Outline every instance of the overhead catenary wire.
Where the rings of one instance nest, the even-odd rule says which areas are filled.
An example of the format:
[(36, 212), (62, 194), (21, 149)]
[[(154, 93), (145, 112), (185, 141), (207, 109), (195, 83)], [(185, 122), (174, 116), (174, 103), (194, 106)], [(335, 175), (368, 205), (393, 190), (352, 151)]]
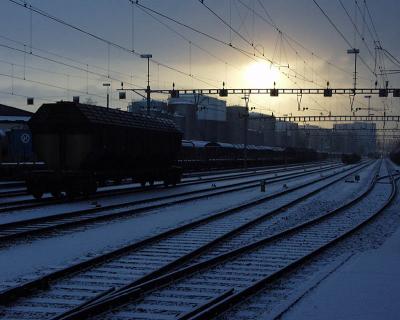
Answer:
[[(289, 72), (291, 70), (295, 75), (301, 79), (302, 77), (304, 81), (314, 83), (314, 81), (309, 79), (305, 75), (302, 75), (296, 71), (292, 70), (288, 65)], [(206, 6), (208, 10), (212, 12), (214, 14), (213, 15), (217, 16), (219, 20), (223, 21), (226, 26), (228, 22), (226, 22), (217, 14), (213, 11), (210, 7)], [(281, 71), (280, 72), (287, 77), (290, 81), (296, 85), (296, 84), (297, 83), (290, 79), (290, 73), (285, 73)], [(246, 39), (246, 43), (247, 43), (253, 47), (254, 51), (258, 51), (260, 53), (256, 46), (252, 43)], [(272, 64), (276, 64), (276, 61), (273, 61), (273, 59), (270, 59), (264, 56), (264, 53), (262, 53), (262, 57), (264, 58)], [(320, 103), (316, 100), (316, 99), (312, 98), (310, 99), (317, 105), (321, 107), (322, 107)], [(229, 28), (235, 31), (236, 34), (241, 34), (236, 30), (230, 25), (229, 24)], [(280, 36), (282, 36), (282, 34), (280, 30), (278, 30)], [(203, 1), (199, 0), (203, 5), (205, 5)], [(321, 84), (320, 87), (324, 87)], [(244, 39), (243, 35), (241, 38)]]
[[(3, 95), (9, 95), (23, 98), (27, 99), (28, 98), (32, 96), (30, 96), (19, 93), (14, 92), (0, 91), (0, 94)], [(53, 96), (49, 97), (36, 97), (37, 100), (41, 101), (54, 102), (54, 98), (62, 98), (62, 96)]]
[[(276, 65), (277, 63), (271, 59), (265, 56), (265, 54), (258, 49), (252, 42), (247, 39), (238, 31), (234, 28), (212, 9), (208, 6), (202, 0), (198, 0), (206, 9), (212, 13), (212, 15), (216, 16), (219, 21), (220, 21), (229, 28), (231, 28), (233, 32), (239, 36), (246, 43), (253, 48), (253, 50), (258, 52), (260, 58), (265, 60), (272, 64), (272, 65)], [(288, 79), (291, 76), (287, 73), (283, 72), (279, 70), (281, 74), (285, 75)], [(299, 76), (303, 76), (297, 72), (298, 71), (292, 70), (291, 71), (293, 72)], [(309, 79), (304, 79), (308, 82), (312, 83), (313, 82)], [(288, 67), (289, 71), (290, 69), (288, 65)]]
[(400, 67), (400, 60), (397, 58), (386, 49), (384, 48), (380, 49), (383, 50), (384, 54), (388, 57), (391, 62), (399, 67)]
[[(259, 13), (253, 8), (248, 5), (241, 0), (238, 0), (239, 3), (248, 10), (253, 11), (253, 14), (269, 25), (273, 27), (278, 33), (277, 40), (280, 39), (281, 45), (282, 47), (284, 41), (286, 42), (296, 55), (300, 56), (300, 55), (290, 42), (301, 45), (301, 48), (306, 50), (308, 52), (314, 57), (314, 56), (322, 60), (326, 63), (331, 64), (331, 63), (314, 54), (314, 53), (293, 39), (280, 29), (276, 23), (272, 20), (271, 16), (261, 1), (258, 1), (262, 8), (263, 8), (264, 12), (271, 21), (267, 19)], [(277, 49), (278, 41), (276, 41), (275, 45), (274, 56)], [(328, 79), (324, 79), (318, 75), (318, 77), (326, 83)], [(308, 64), (305, 59), (301, 57), (305, 64)], [(341, 71), (348, 72), (341, 68)], [(293, 75), (297, 78), (298, 74)], [(288, 60), (287, 56), (285, 60)], [(313, 82), (312, 80), (311, 78), (311, 82)], [(274, 60), (274, 58), (271, 59)], [(286, 56), (286, 51), (285, 54)]]
[[(198, 0), (200, 3), (204, 5), (207, 9), (213, 13), (213, 15), (217, 16), (220, 21), (223, 21), (224, 24), (227, 25), (227, 22), (216, 13), (209, 7), (204, 4), (204, 1)], [(258, 49), (251, 42), (246, 39), (236, 30), (231, 26), (229, 24), (228, 27), (232, 29), (235, 33), (236, 34), (240, 34), (242, 39), (245, 39), (247, 43), (253, 47), (255, 51), (257, 51), (260, 53)], [(305, 81), (309, 82), (314, 83), (314, 81), (307, 78), (296, 71), (292, 70), (301, 80), (302, 77)], [(262, 57), (273, 64), (276, 64), (276, 62), (266, 57), (262, 53)], [(290, 81), (296, 84), (292, 79), (291, 81), (289, 74), (287, 74), (281, 71), (281, 73), (285, 75)], [(322, 107), (320, 103), (316, 100), (316, 99), (312, 98), (310, 99), (316, 104), (321, 107)], [(283, 33), (278, 29), (279, 34), (281, 35)], [(321, 88), (325, 86), (320, 85)], [(290, 70), (289, 65), (288, 68)]]
[[(306, 52), (313, 55), (318, 59), (329, 65), (333, 67), (337, 70), (347, 74), (352, 74), (352, 73), (345, 69), (325, 59), (314, 51), (311, 50), (299, 41), (294, 38), (280, 28), (272, 19), (270, 14), (264, 5), (261, 1), (262, 0), (258, 0), (259, 3), (263, 10), (266, 15), (272, 21), (269, 21), (263, 17), (260, 13), (256, 12), (255, 13), (259, 18), (277, 30), (275, 31), (280, 31), (287, 40), (293, 43), (300, 48)], [(248, 5), (241, 0), (236, 0), (240, 3), (245, 7), (249, 9), (250, 9)]]
[[(22, 8), (30, 10), (51, 20), (70, 28), (79, 32), (113, 47), (121, 50), (128, 53), (140, 58), (141, 53), (137, 52), (117, 43), (95, 34), (84, 29), (78, 26), (72, 24), (52, 15), (41, 9), (31, 5), (27, 5), (26, 1), (18, 0), (7, 0), (10, 2)], [(157, 60), (152, 58), (150, 61), (163, 67), (167, 69), (188, 77), (190, 77), (201, 83), (214, 87), (214, 84), (205, 81), (198, 77), (191, 76), (187, 73), (177, 68), (161, 62)]]
[(351, 23), (356, 33), (359, 37), (365, 46), (368, 52), (372, 58), (373, 59), (375, 58), (373, 53), (372, 52), (372, 51), (368, 45), (364, 37), (357, 26), (356, 22), (354, 21), (353, 20), (350, 14), (347, 9), (344, 5), (342, 0), (338, 0), (341, 6), (345, 12)]
[(166, 28), (180, 37), (184, 40), (191, 44), (191, 46), (195, 47), (208, 55), (216, 60), (221, 62), (235, 69), (240, 71), (240, 69), (231, 64), (222, 58), (218, 56), (202, 46), (201, 46), (192, 40), (191, 40), (181, 33), (167, 24), (165, 23), (150, 12), (141, 7), (139, 7), (140, 10), (151, 17)]
[[(234, 0), (234, 7), (236, 8), (238, 16), (240, 20), (240, 23), (237, 29), (239, 32), (242, 28), (246, 34), (248, 38), (251, 38), (246, 26), (246, 19), (247, 21), (249, 10), (243, 17), (238, 9), (237, 2)], [(230, 19), (229, 24), (230, 25), (232, 25), (232, 19)], [(228, 30), (230, 30), (230, 33), (232, 33), (232, 31), (229, 27)], [(235, 39), (233, 38), (232, 38), (230, 44)]]
[(86, 80), (96, 80), (98, 79), (93, 77), (91, 78), (86, 77), (88, 76), (84, 76), (73, 74), (69, 74), (65, 72), (61, 72), (49, 70), (43, 68), (26, 65), (20, 64), (13, 62), (8, 61), (6, 60), (0, 59), (0, 63), (7, 64), (13, 66), (13, 68), (15, 67), (19, 67), (34, 70), (39, 71), (45, 73), (63, 76), (69, 76), (69, 77), (81, 79)]
[(363, 18), (363, 26), (365, 26), (370, 36), (370, 37), (373, 41), (374, 42), (378, 41), (378, 38), (375, 37), (377, 36), (373, 34), (373, 29), (372, 31), (369, 24), (368, 24), (366, 19), (365, 16), (362, 11), (358, 3), (359, 2), (355, 0), (354, 2), (355, 2), (356, 9), (362, 14)]
[[(325, 17), (331, 25), (351, 49), (353, 46), (351, 43), (341, 31), (329, 16), (325, 11), (318, 3), (316, 0), (313, 0), (314, 4), (317, 6), (320, 11)], [(365, 61), (362, 57), (363, 56), (358, 55), (358, 56), (360, 60), (363, 64), (374, 76), (376, 75), (374, 71)]]
[(252, 52), (246, 50), (227, 42), (220, 39), (200, 30), (193, 27), (168, 16), (162, 13), (144, 5), (138, 2), (133, 2), (133, 4), (143, 9), (153, 13), (163, 18), (173, 22), (190, 30), (194, 32), (210, 39), (225, 46), (227, 46), (237, 51), (246, 56), (254, 61), (258, 61), (257, 60)]
[[(188, 75), (189, 77), (192, 76), (192, 73), (190, 69), (188, 74), (187, 72), (185, 73), (187, 77)], [(161, 65), (157, 63), (157, 66), (159, 66)], [(86, 71), (86, 70), (89, 68), (85, 68), (85, 73)], [(287, 40), (285, 37), (285, 41), (287, 41)], [(254, 14), (254, 10), (253, 8), (253, 12)], [(132, 50), (134, 49), (130, 50), (130, 51), (134, 51)], [(107, 45), (110, 46), (110, 44)], [(312, 81), (313, 80), (309, 81), (312, 82)], [(14, 2), (16, 1), (11, 1)], [(212, 81), (214, 80), (209, 80)], [(107, 69), (109, 69), (108, 67)], [(251, 44), (251, 41), (250, 42)]]
[[(299, 54), (297, 49), (293, 47), (292, 43), (293, 43), (302, 49), (310, 54), (314, 57), (322, 61), (328, 65), (333, 67), (339, 71), (348, 74), (353, 74), (347, 70), (342, 68), (323, 58), (311, 50), (282, 30), (272, 18), (271, 15), (261, 1), (262, 0), (258, 0), (258, 4), (259, 3), (268, 19), (267, 19), (256, 11), (254, 12), (258, 17), (269, 25), (276, 29), (276, 31), (282, 35), (284, 40), (285, 40), (290, 48), (295, 52), (296, 56), (300, 56), (304, 63), (304, 68), (307, 64), (307, 61)], [(254, 10), (254, 8), (251, 8), (245, 3), (241, 0), (236, 0), (249, 10)], [(322, 78), (317, 72), (317, 77), (318, 77), (325, 82), (328, 82), (328, 80)], [(317, 105), (322, 106), (316, 100), (312, 98), (312, 99)], [(367, 78), (360, 77), (359, 78), (365, 79)]]
[[(235, 34), (246, 43), (253, 47), (254, 47), (254, 43), (251, 42), (247, 39), (239, 32), (228, 23), (222, 18), (213, 10), (210, 7), (205, 4), (203, 0), (197, 0), (206, 8), (220, 21), (226, 26), (230, 29), (231, 29), (234, 34)], [(266, 59), (271, 63), (273, 63), (273, 61), (267, 58)]]
[[(258, 62), (257, 58), (260, 59), (266, 60), (271, 63), (269, 58), (268, 59), (260, 53), (258, 49), (254, 50), (259, 53), (259, 57), (254, 52), (251, 52), (233, 44), (220, 39), (207, 33), (193, 27), (182, 22), (178, 20), (168, 16), (154, 9), (148, 7), (138, 2), (132, 2), (133, 4), (157, 15), (163, 18), (173, 22), (203, 36), (213, 40), (230, 48), (239, 52), (244, 55), (248, 58), (256, 62)], [(281, 71), (282, 74), (288, 77), (287, 73)], [(311, 82), (308, 78), (306, 81)], [(256, 49), (252, 45), (253, 50)], [(302, 76), (299, 74), (297, 75), (300, 77)]]
[[(47, 57), (34, 53), (30, 54), (32, 56), (46, 61), (51, 62), (70, 68), (84, 72), (86, 72), (102, 77), (107, 78), (107, 74), (102, 74), (94, 71), (90, 71), (87, 69), (73, 65)], [(7, 49), (22, 53), (25, 53), (25, 51), (11, 46), (0, 43), (0, 47), (7, 48)], [(143, 87), (133, 83), (130, 83), (130, 85), (134, 86), (137, 88), (141, 88)], [(122, 80), (112, 77), (108, 78), (116, 81), (120, 81)], [(26, 63), (24, 63), (24, 68), (27, 68)], [(26, 76), (24, 73), (24, 78), (26, 78)]]
[[(80, 61), (74, 58), (69, 57), (64, 55), (40, 48), (36, 46), (33, 46), (32, 49), (37, 52), (39, 52), (64, 60), (75, 63), (87, 69), (95, 69), (107, 72), (107, 68), (92, 64), (88, 64), (87, 62)], [(0, 38), (18, 45), (24, 47), (24, 59), (27, 52), (26, 52), (25, 48), (29, 45), (25, 43), (2, 35), (0, 35)], [(132, 75), (114, 69), (110, 69), (110, 72), (117, 75), (125, 77), (128, 79), (132, 79)], [(52, 62), (57, 61), (58, 64), (65, 63), (58, 60), (53, 59)], [(134, 78), (145, 80), (144, 77), (135, 76)], [(30, 55), (34, 56), (38, 56), (38, 54), (31, 53), (33, 54), (28, 53)], [(15, 50), (21, 51), (22, 50), (17, 48), (11, 47)], [(42, 55), (39, 55), (45, 59), (49, 58)], [(122, 81), (125, 79), (117, 78), (118, 81)], [(75, 68), (75, 66), (67, 64), (72, 68)], [(134, 85), (133, 83), (132, 81), (132, 85)], [(139, 87), (141, 86), (135, 85)]]
[[(375, 26), (375, 23), (374, 22), (366, 0), (364, 0), (364, 4), (368, 15), (370, 19), (373, 30), (375, 34), (377, 40), (379, 41), (379, 36), (377, 32), (377, 30)], [(357, 0), (355, 0), (357, 4), (358, 4)]]
[[(53, 84), (54, 83), (48, 83), (37, 80), (29, 79), (25, 79), (21, 77), (14, 75), (2, 73), (0, 73), (0, 76), (10, 78), (14, 78), (14, 79), (28, 82), (36, 84), (43, 86), (46, 86), (55, 89), (57, 89), (65, 91), (72, 91), (78, 93), (85, 94), (87, 93), (81, 90), (75, 89), (73, 89)], [(93, 93), (88, 94), (94, 96), (101, 98), (105, 98), (107, 97)]]
[[(136, 5), (157, 15), (175, 23), (186, 28), (187, 28), (192, 31), (198, 33), (211, 39), (218, 42), (228, 46), (232, 48), (234, 46), (233, 45), (204, 32), (201, 31), (179, 21), (155, 10), (145, 6), (140, 3), (136, 2), (132, 2)], [(288, 77), (290, 75), (288, 74), (283, 73)], [(241, 49), (241, 53), (245, 50)], [(302, 78), (300, 74), (298, 78)], [(252, 43), (249, 41), (247, 41), (247, 43)], [(259, 58), (263, 57), (262, 56), (261, 54)], [(308, 78), (307, 81), (311, 82)], [(320, 104), (315, 101), (319, 106)], [(236, 30), (236, 34), (238, 33)], [(247, 53), (251, 54), (250, 52)]]

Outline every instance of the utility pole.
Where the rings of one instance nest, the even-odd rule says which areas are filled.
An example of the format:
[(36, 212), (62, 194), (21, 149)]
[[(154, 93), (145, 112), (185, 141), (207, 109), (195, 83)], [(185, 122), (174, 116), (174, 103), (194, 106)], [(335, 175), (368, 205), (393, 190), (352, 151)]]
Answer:
[(146, 59), (147, 59), (147, 86), (146, 90), (147, 96), (147, 113), (150, 114), (150, 103), (151, 99), (150, 95), (151, 89), (150, 90), (149, 72), (149, 61), (152, 57), (152, 54), (141, 54), (140, 57)]
[(357, 82), (357, 56), (360, 52), (360, 50), (355, 48), (347, 50), (348, 55), (349, 54), (354, 54), (355, 58), (354, 69), (354, 91), (355, 93)]
[(107, 100), (106, 104), (108, 110), (109, 108), (109, 89), (111, 85), (110, 83), (103, 83), (103, 86), (106, 87), (107, 87)]
[(367, 96), (363, 96), (367, 99), (368, 99), (368, 116), (372, 115), (371, 114), (371, 108), (370, 101), (372, 96), (370, 95), (365, 95)]
[(249, 109), (248, 105), (249, 101), (249, 97), (250, 96), (246, 95), (241, 99), (244, 99), (245, 101), (245, 105), (244, 124), (244, 147), (243, 151), (244, 161), (244, 169), (247, 169), (247, 154), (248, 136), (248, 127)]
[(354, 74), (353, 93), (354, 94), (350, 95), (350, 100), (351, 110), (353, 113), (353, 109), (354, 99), (356, 94), (357, 78), (357, 56), (360, 52), (360, 50), (355, 48), (351, 49), (348, 49), (347, 52), (349, 54), (354, 54), (355, 58), (354, 69)]

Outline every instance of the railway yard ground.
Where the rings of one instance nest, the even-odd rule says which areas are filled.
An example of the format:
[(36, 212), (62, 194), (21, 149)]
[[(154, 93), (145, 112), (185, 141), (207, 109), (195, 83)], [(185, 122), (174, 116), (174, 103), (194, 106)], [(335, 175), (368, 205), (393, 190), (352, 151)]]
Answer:
[(194, 173), (186, 175), (176, 187), (165, 187), (160, 184), (143, 188), (126, 180), (119, 185), (101, 187), (94, 196), (73, 199), (54, 199), (45, 194), (41, 200), (33, 199), (19, 181), (1, 182), (0, 190), (0, 319), (295, 319), (398, 319), (399, 310), (395, 292), (400, 291), (400, 228), (400, 200), (397, 190), (400, 168), (387, 159), (363, 159), (358, 164), (345, 165), (337, 161), (325, 161), (250, 169)]

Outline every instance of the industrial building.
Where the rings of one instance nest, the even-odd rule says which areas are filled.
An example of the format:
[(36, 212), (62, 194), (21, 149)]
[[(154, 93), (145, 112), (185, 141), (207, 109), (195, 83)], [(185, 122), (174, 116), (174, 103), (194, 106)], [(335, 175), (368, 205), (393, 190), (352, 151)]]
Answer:
[[(276, 121), (276, 117), (254, 112), (249, 112), (246, 107), (237, 105), (227, 106), (225, 101), (217, 98), (195, 94), (183, 94), (178, 97), (170, 98), (167, 102), (163, 101), (151, 100), (151, 107), (150, 112), (155, 115), (173, 120), (183, 133), (184, 139), (189, 140), (215, 141), (236, 144), (242, 144), (246, 143), (250, 145), (256, 145), (309, 148), (323, 152), (351, 153), (355, 152), (365, 155), (376, 152), (377, 147), (376, 124), (361, 122), (336, 124), (330, 129), (308, 124), (302, 125), (288, 121)], [(132, 102), (127, 109), (132, 112), (147, 112), (147, 100)]]
[(332, 147), (335, 151), (347, 153), (355, 152), (364, 155), (371, 153), (375, 153), (377, 149), (376, 123), (371, 122), (353, 122), (355, 123), (334, 124), (333, 129), (333, 140), (334, 142)]

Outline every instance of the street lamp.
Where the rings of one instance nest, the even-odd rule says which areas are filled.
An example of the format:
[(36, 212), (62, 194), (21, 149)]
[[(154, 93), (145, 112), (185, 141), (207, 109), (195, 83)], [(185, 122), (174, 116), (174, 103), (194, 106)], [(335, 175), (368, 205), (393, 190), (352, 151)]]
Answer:
[(103, 86), (106, 87), (107, 87), (107, 103), (106, 105), (108, 110), (109, 108), (109, 89), (111, 85), (110, 83), (103, 83)]
[(249, 108), (249, 96), (245, 94), (245, 96), (241, 98), (245, 101), (245, 102), (244, 127), (244, 146), (243, 150), (244, 162), (244, 169), (247, 169), (247, 161), (248, 155), (247, 157), (248, 139), (248, 128)]
[(146, 59), (147, 59), (147, 87), (146, 91), (147, 95), (147, 112), (149, 115), (150, 111), (150, 89), (149, 72), (149, 61), (152, 57), (152, 54), (141, 54), (140, 57)]
[(357, 56), (360, 52), (360, 50), (355, 48), (352, 48), (347, 50), (347, 54), (354, 54), (355, 58), (354, 69), (354, 95), (355, 93), (357, 82)]
[(371, 97), (373, 96), (369, 95), (365, 95), (367, 96), (364, 96), (364, 98), (368, 99), (368, 116), (370, 116), (371, 110)]

